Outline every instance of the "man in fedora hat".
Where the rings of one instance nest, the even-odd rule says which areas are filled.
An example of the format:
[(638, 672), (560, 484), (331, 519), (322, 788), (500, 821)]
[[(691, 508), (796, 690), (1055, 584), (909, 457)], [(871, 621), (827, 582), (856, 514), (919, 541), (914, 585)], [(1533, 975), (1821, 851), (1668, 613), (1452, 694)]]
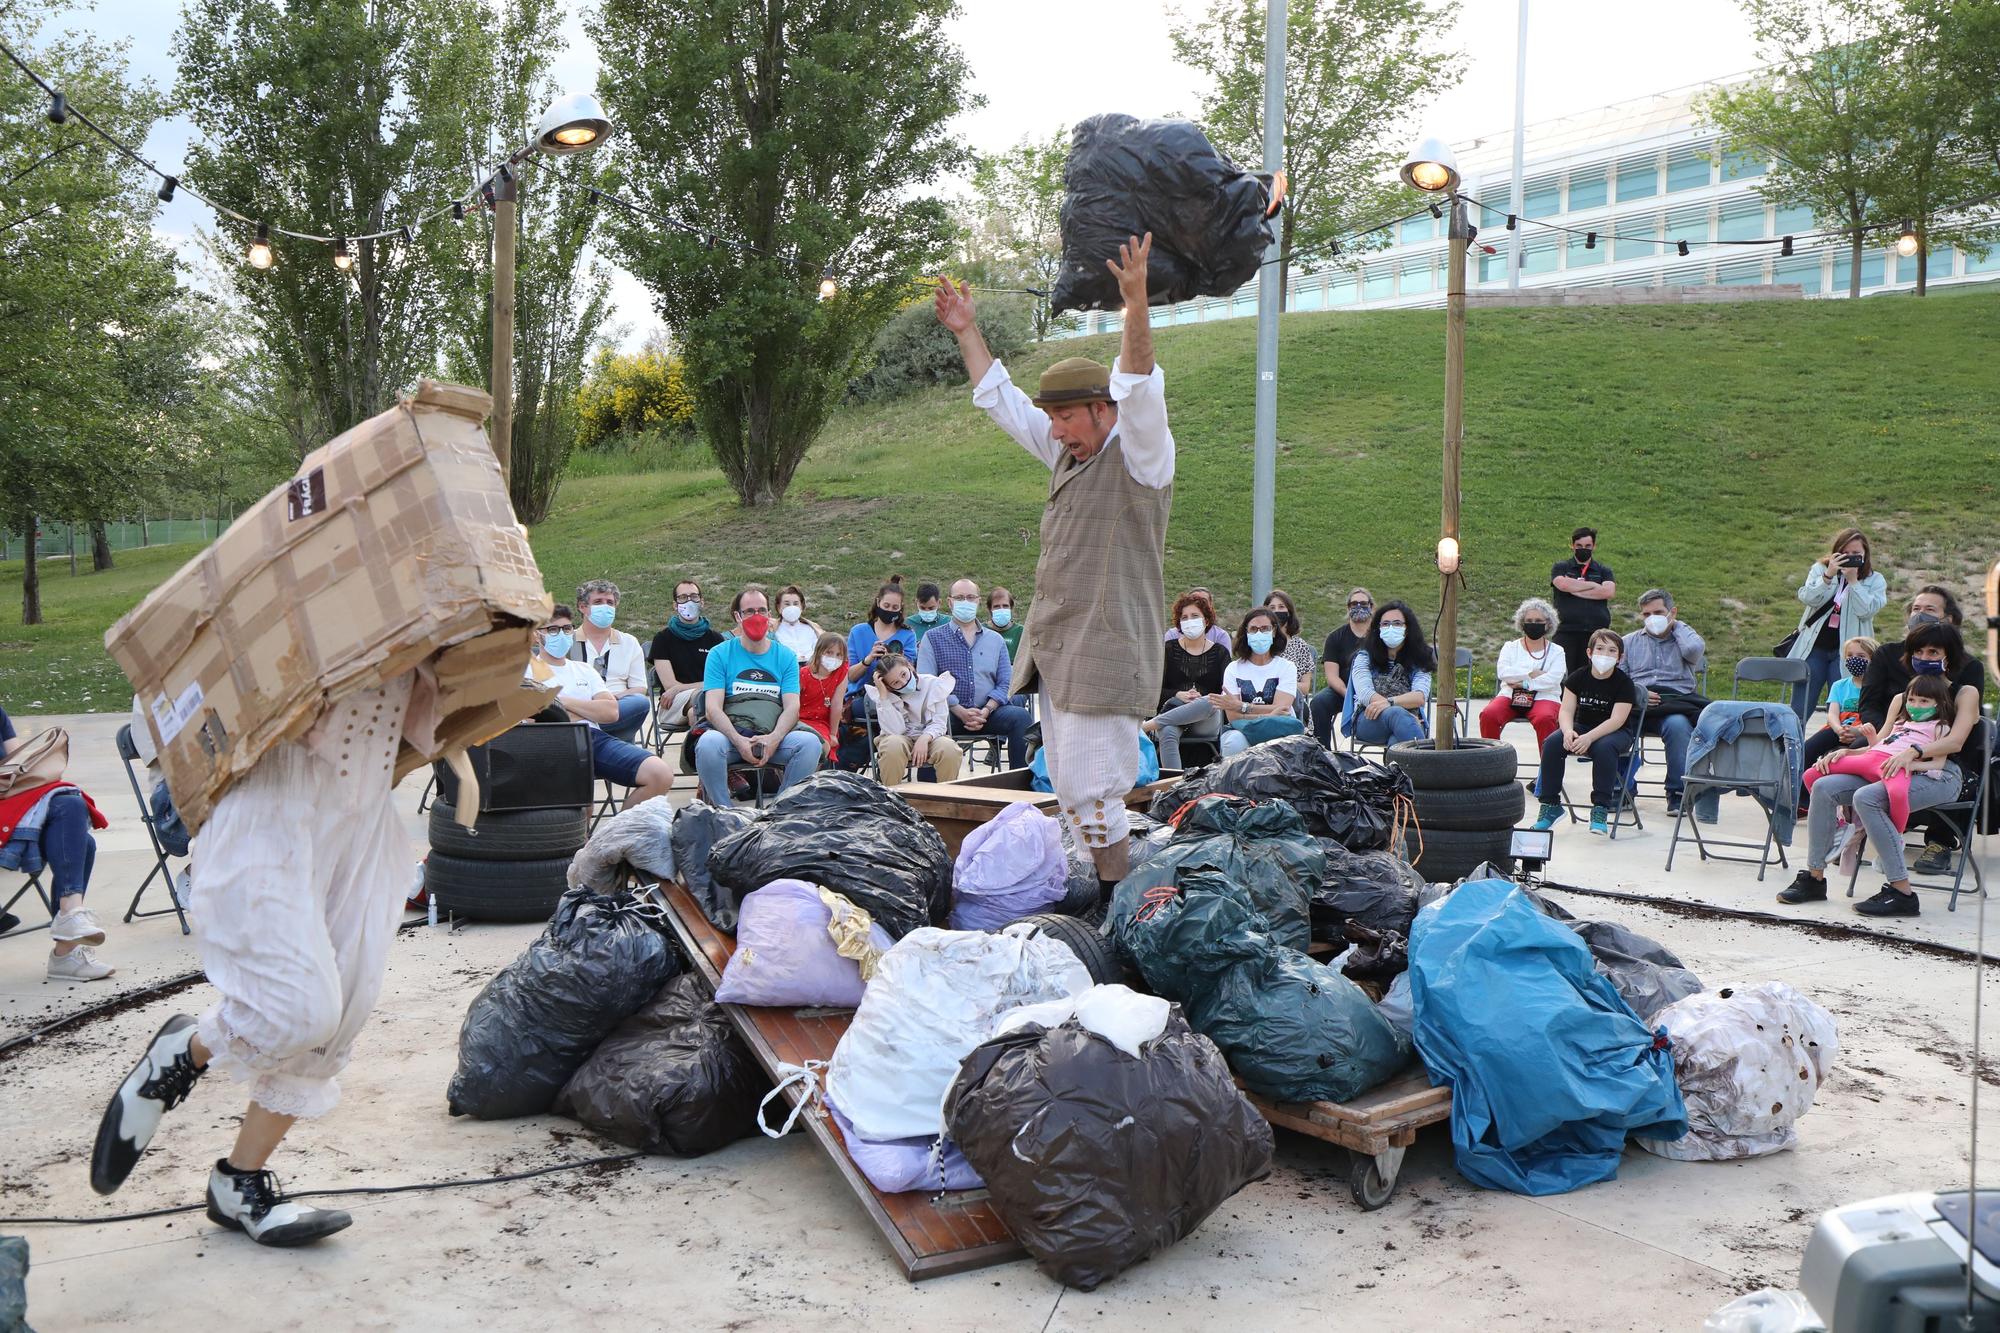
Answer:
[(1167, 423), (1162, 374), (1154, 360), (1148, 313), (1147, 270), (1152, 236), (1122, 244), (1118, 260), (1107, 260), (1124, 300), (1122, 351), (1110, 369), (1088, 358), (1068, 358), (1048, 367), (1032, 400), (1015, 386), (978, 331), (970, 286), (941, 278), (935, 300), (939, 320), (956, 335), (974, 388), (973, 403), (1052, 471), (1032, 604), (1014, 671), (1012, 692), (1042, 691), (1042, 728), (1051, 781), (1065, 817), (1092, 856), (1105, 895), (1129, 870), (1125, 797), (1137, 780), (1139, 724), (1156, 705), (1163, 658), (1164, 540), (1171, 506), (1175, 445)]

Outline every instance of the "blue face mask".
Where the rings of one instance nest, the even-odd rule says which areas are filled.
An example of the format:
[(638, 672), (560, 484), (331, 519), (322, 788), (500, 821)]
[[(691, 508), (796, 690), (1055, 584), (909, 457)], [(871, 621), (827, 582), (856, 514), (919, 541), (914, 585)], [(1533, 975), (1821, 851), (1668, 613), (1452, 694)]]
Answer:
[(608, 604), (598, 604), (588, 608), (587, 617), (594, 626), (601, 629), (609, 629), (615, 621), (616, 610), (615, 606)]
[(1012, 611), (1010, 607), (999, 607), (993, 609), (990, 614), (991, 623), (997, 628), (1003, 629), (1009, 626), (1012, 620)]
[(954, 600), (952, 604), (952, 617), (961, 624), (972, 624), (976, 618), (979, 604), (976, 600)]
[(934, 609), (930, 610), (919, 610), (911, 615), (910, 619), (913, 624), (925, 628), (933, 626), (941, 619), (940, 613)]
[(1870, 657), (1862, 656), (1845, 658), (1845, 666), (1849, 674), (1857, 679), (1865, 676), (1871, 661)]
[(1252, 630), (1246, 636), (1246, 643), (1251, 651), (1258, 654), (1267, 653), (1271, 650), (1274, 639), (1273, 632), (1264, 630)]
[(565, 630), (546, 633), (544, 640), (544, 649), (547, 655), (553, 658), (566, 658), (572, 649), (575, 641), (572, 633)]
[(1400, 647), (1405, 640), (1406, 631), (1403, 626), (1395, 624), (1381, 626), (1380, 637), (1385, 646), (1392, 648)]
[(1911, 669), (1915, 675), (1944, 675), (1945, 664), (1942, 660), (1926, 659), (1914, 659), (1911, 663)]

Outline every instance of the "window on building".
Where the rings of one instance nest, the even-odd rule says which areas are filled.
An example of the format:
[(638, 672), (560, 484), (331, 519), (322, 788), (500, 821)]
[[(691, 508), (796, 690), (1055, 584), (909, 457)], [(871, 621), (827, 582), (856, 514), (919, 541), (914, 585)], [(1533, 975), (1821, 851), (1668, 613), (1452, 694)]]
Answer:
[(1624, 261), (1657, 257), (1663, 252), (1656, 239), (1660, 234), (1660, 219), (1658, 213), (1619, 218), (1615, 226), (1620, 238), (1612, 244), (1614, 261)]
[(1122, 332), (1122, 312), (1102, 315), (1099, 331), (1107, 333)]
[(1649, 288), (1656, 286), (1658, 281), (1658, 274), (1654, 272), (1641, 272), (1621, 276), (1616, 279), (1613, 285), (1617, 287), (1626, 287)]
[(1536, 218), (1548, 218), (1560, 211), (1560, 198), (1559, 179), (1553, 176), (1529, 180), (1525, 188), (1522, 210), (1524, 216)]
[(1608, 201), (1608, 186), (1607, 169), (1602, 166), (1581, 171), (1573, 171), (1569, 178), (1567, 209), (1572, 212), (1584, 209), (1601, 207)]
[(1199, 304), (1191, 302), (1174, 307), (1173, 323), (1180, 325), (1195, 323), (1201, 321), (1201, 310)]
[(1566, 268), (1576, 269), (1604, 263), (1609, 256), (1610, 243), (1602, 237), (1598, 238), (1594, 248), (1586, 248), (1587, 235), (1573, 235), (1568, 238)]
[(1800, 236), (1811, 232), (1815, 229), (1813, 215), (1811, 209), (1806, 207), (1787, 207), (1776, 210), (1773, 225), (1775, 234)]
[(1722, 241), (1759, 239), (1765, 236), (1765, 210), (1761, 201), (1745, 201), (1725, 205), (1720, 214), (1717, 239)]
[(1331, 305), (1353, 304), (1358, 298), (1358, 285), (1356, 277), (1351, 273), (1341, 273), (1330, 279), (1328, 286), (1328, 300)]
[(1985, 256), (1981, 257), (1968, 250), (1966, 254), (1965, 272), (1968, 274), (1986, 272), (2000, 271), (2000, 240), (1996, 240), (1989, 248)]
[(1620, 202), (1653, 196), (1659, 193), (1659, 163), (1655, 154), (1625, 158), (1618, 163), (1617, 170), (1616, 197)]
[(1670, 211), (1666, 216), (1664, 236), (1669, 241), (1686, 241), (1693, 247), (1706, 246), (1711, 238), (1710, 209), (1698, 206)]
[[(1480, 254), (1477, 282), (1484, 283), (1497, 282), (1504, 283), (1507, 275), (1508, 247), (1506, 241), (1495, 241), (1496, 254), (1490, 255)], [(1995, 255), (2000, 255), (2000, 247), (1996, 247)]]
[(1718, 265), (1717, 282), (1721, 285), (1755, 285), (1763, 282), (1763, 260), (1739, 261)]
[(1289, 295), (1291, 309), (1295, 311), (1309, 311), (1322, 309), (1327, 292), (1321, 282), (1315, 280), (1302, 285), (1295, 282)]
[(1418, 217), (1405, 220), (1400, 226), (1398, 239), (1401, 244), (1408, 245), (1422, 244), (1435, 238), (1438, 221), (1425, 214)]
[[(1879, 250), (1864, 250), (1860, 271), (1861, 286), (1864, 290), (1884, 285), (1885, 255)], [(1838, 255), (1835, 261), (1835, 289), (1845, 293), (1850, 284), (1852, 275), (1852, 257), (1851, 252)]]
[(1666, 172), (1666, 192), (1671, 193), (1706, 187), (1711, 183), (1711, 163), (1694, 148), (1676, 149), (1669, 154)]
[(1764, 154), (1755, 152), (1731, 151), (1724, 155), (1721, 165), (1721, 178), (1724, 182), (1762, 176), (1768, 170), (1768, 161)]
[(1779, 261), (1774, 271), (1773, 282), (1785, 284), (1798, 283), (1806, 296), (1819, 295), (1823, 288), (1822, 265), (1818, 258), (1796, 258)]
[(1387, 265), (1378, 264), (1368, 266), (1364, 271), (1363, 291), (1365, 300), (1372, 301), (1391, 298), (1395, 293), (1395, 276), (1393, 268)]
[(1405, 264), (1401, 272), (1400, 291), (1404, 295), (1431, 291), (1436, 284), (1435, 265), (1420, 263), (1418, 264)]
[(1258, 305), (1258, 292), (1255, 285), (1236, 292), (1230, 304), (1230, 313), (1237, 315), (1250, 315), (1256, 313)]
[(1557, 247), (1553, 241), (1529, 241), (1524, 247), (1522, 261), (1522, 274), (1537, 274), (1555, 271), (1557, 264)]

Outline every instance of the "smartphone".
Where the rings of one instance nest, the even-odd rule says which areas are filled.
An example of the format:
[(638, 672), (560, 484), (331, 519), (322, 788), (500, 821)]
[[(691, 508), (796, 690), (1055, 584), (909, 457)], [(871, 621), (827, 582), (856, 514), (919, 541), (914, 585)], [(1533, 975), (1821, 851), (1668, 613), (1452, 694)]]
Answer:
[(900, 642), (892, 639), (884, 642), (884, 656), (894, 655), (898, 656), (903, 655), (903, 649)]
[(1861, 568), (1865, 562), (1865, 557), (1858, 554), (1850, 554), (1842, 557), (1839, 562), (1840, 566), (1851, 568)]

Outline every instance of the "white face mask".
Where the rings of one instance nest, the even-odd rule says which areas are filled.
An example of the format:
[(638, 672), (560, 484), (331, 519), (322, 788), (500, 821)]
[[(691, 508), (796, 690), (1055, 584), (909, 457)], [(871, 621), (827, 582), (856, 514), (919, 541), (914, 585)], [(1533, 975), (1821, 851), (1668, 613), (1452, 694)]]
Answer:
[(819, 660), (823, 671), (830, 673), (841, 667), (843, 659), (836, 655), (822, 655)]
[(1655, 613), (1645, 616), (1643, 623), (1648, 633), (1657, 637), (1665, 634), (1669, 628), (1670, 620), (1666, 614)]
[(780, 615), (785, 624), (795, 624), (800, 621), (802, 614), (801, 608), (795, 604), (787, 604), (781, 608)]
[(1180, 629), (1183, 635), (1191, 638), (1200, 637), (1205, 633), (1206, 623), (1202, 617), (1195, 616), (1181, 618)]
[(678, 616), (683, 620), (691, 624), (700, 619), (702, 607), (700, 602), (692, 600), (687, 600), (678, 603), (676, 608)]
[(1616, 655), (1608, 654), (1591, 654), (1590, 659), (1594, 672), (1601, 676), (1608, 676), (1618, 664), (1619, 659)]

